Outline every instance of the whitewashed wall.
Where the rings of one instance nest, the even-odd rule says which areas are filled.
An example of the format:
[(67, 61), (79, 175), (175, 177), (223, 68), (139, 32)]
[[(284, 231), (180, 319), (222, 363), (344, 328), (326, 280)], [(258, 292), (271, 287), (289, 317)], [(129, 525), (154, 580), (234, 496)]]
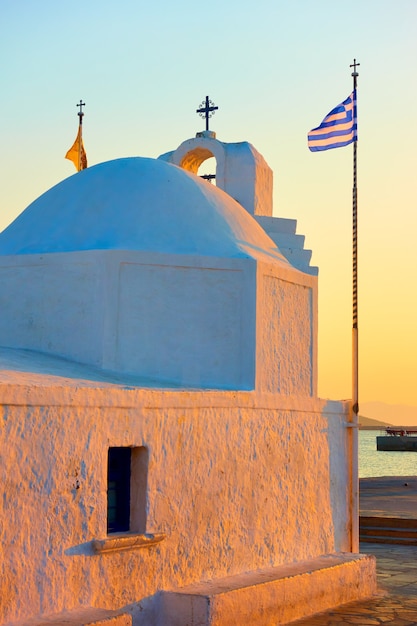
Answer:
[(317, 290), (317, 279), (309, 275), (298, 273), (273, 272), (270, 267), (260, 264), (258, 269), (257, 290), (257, 359), (256, 388), (263, 391), (274, 392), (285, 395), (317, 396), (317, 321), (318, 313)]
[(314, 396), (316, 392), (316, 336), (317, 314), (316, 292), (317, 278), (298, 271), (288, 265), (271, 262), (266, 253), (257, 252), (261, 260), (250, 258), (224, 258), (111, 250), (39, 255), (0, 256), (0, 345), (12, 348), (23, 348), (56, 355), (109, 370), (144, 376), (150, 379), (189, 386), (229, 389), (257, 389), (289, 395)]
[[(36, 374), (13, 376), (0, 387), (0, 447), (9, 454), (1, 456), (0, 475), (4, 496), (0, 501), (1, 541), (4, 550), (0, 565), (1, 594), (0, 617), (1, 623), (82, 606), (117, 608), (141, 601), (134, 611), (136, 624), (151, 626), (159, 592), (198, 581), (306, 559), (342, 550), (349, 551), (346, 421), (346, 408), (337, 403), (263, 395), (247, 392), (184, 392), (130, 389), (73, 379), (56, 385), (52, 379)], [(106, 537), (107, 450), (109, 446), (148, 446), (149, 454), (147, 532), (166, 532), (166, 539), (155, 547), (98, 555), (92, 553), (90, 541)]]
[(206, 160), (212, 157), (216, 158), (216, 185), (237, 201), (252, 215), (272, 216), (273, 206), (273, 172), (261, 154), (249, 142), (227, 143), (218, 141), (212, 131), (198, 133), (195, 138), (186, 140), (174, 151), (161, 155), (159, 159), (172, 163), (193, 173), (197, 174), (200, 165)]

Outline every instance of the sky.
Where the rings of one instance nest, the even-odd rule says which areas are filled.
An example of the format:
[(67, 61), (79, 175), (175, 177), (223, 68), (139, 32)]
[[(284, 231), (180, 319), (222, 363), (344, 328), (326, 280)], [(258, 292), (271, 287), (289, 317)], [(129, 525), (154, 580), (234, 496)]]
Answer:
[(223, 142), (250, 141), (274, 170), (274, 216), (297, 219), (297, 233), (305, 235), (305, 247), (313, 251), (312, 264), (319, 267), (319, 395), (324, 398), (351, 399), (352, 287), (352, 146), (316, 153), (308, 152), (306, 136), (309, 130), (319, 125), (324, 116), (352, 92), (351, 64), (354, 58), (360, 63), (358, 83), (358, 168), (359, 400), (365, 407), (378, 402), (417, 408), (417, 244), (417, 196), (415, 147), (417, 143), (417, 0), (352, 0), (348, 3), (320, 0), (212, 0), (208, 3), (185, 0), (142, 2), (135, 0), (87, 0), (79, 4), (47, 0), (0, 0), (1, 136), (0, 232), (40, 194), (74, 173), (74, 165), (63, 157), (75, 139), (78, 123), (76, 103), (85, 101), (83, 135), (89, 165), (125, 156), (158, 157), (204, 129), (204, 122), (195, 112), (207, 94), (219, 108), (209, 124)]

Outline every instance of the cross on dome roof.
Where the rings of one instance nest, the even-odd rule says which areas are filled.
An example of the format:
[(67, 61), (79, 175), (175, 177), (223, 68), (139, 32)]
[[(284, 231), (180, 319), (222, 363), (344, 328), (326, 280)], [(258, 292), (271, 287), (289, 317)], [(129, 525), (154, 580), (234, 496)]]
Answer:
[(209, 120), (215, 112), (219, 107), (214, 105), (214, 102), (211, 101), (207, 95), (205, 99), (200, 105), (200, 108), (195, 111), (201, 116), (199, 117), (205, 118), (206, 122), (206, 131), (210, 130), (209, 129)]

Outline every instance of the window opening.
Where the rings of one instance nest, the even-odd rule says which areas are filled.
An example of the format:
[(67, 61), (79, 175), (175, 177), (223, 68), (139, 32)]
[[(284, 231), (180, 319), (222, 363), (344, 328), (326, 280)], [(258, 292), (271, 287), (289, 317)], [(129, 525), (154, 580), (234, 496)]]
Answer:
[(216, 168), (217, 162), (215, 157), (210, 157), (201, 163), (198, 170), (198, 175), (212, 184), (216, 186)]
[(146, 533), (147, 476), (148, 460), (148, 452), (146, 447), (111, 447), (108, 451), (107, 511), (107, 534), (111, 533), (131, 531), (139, 533)]
[(108, 516), (107, 533), (129, 531), (130, 523), (130, 485), (131, 463), (131, 448), (115, 447), (109, 449), (108, 458)]

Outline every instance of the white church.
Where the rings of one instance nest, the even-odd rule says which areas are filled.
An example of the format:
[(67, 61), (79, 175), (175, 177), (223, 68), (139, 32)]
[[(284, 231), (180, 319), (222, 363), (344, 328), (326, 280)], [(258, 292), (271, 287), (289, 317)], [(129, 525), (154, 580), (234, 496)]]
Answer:
[[(268, 626), (284, 624), (344, 603), (372, 596), (376, 590), (375, 558), (357, 553), (357, 479), (350, 403), (317, 398), (317, 274), (294, 220), (273, 217), (272, 170), (250, 143), (223, 143), (206, 130), (158, 159), (133, 157), (101, 163), (67, 178), (34, 201), (0, 236), (0, 419), (2, 500), (0, 517), (1, 557), (0, 623), (18, 626), (102, 624), (113, 626)], [(196, 175), (200, 165), (213, 155), (216, 160), (216, 186)]]

